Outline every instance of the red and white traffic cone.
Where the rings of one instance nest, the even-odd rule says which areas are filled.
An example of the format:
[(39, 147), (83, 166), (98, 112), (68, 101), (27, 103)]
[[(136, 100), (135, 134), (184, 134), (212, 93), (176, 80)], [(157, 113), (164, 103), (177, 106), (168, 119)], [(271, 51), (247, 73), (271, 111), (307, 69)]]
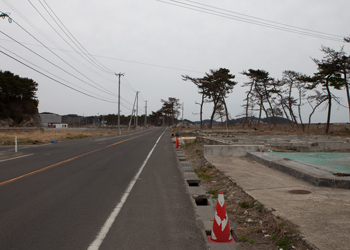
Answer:
[(224, 195), (221, 191), (218, 195), (217, 205), (216, 206), (216, 210), (214, 218), (213, 227), (211, 232), (211, 236), (208, 236), (209, 242), (212, 243), (231, 243), (235, 242), (231, 234), (228, 218), (226, 210), (224, 198)]
[(179, 140), (177, 135), (176, 137), (176, 149), (180, 148), (179, 147)]

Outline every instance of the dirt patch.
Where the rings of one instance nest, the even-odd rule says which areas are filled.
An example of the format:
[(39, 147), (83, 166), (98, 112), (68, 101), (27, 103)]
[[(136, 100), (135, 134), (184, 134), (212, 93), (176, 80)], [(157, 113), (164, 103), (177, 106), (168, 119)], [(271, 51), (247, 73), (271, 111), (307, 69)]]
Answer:
[(311, 245), (304, 241), (298, 229), (298, 227), (287, 220), (274, 215), (272, 209), (266, 207), (243, 191), (236, 183), (205, 160), (203, 153), (205, 143), (194, 141), (196, 142), (185, 144), (179, 148), (185, 153), (187, 160), (191, 162), (195, 172), (202, 181), (201, 182), (205, 187), (208, 194), (211, 194), (214, 199), (217, 198), (218, 192), (223, 192), (225, 196), (225, 201), (227, 212), (231, 222), (231, 227), (241, 243), (242, 249), (259, 249), (263, 250), (270, 249), (298, 249), (303, 250), (310, 249), (314, 249)]

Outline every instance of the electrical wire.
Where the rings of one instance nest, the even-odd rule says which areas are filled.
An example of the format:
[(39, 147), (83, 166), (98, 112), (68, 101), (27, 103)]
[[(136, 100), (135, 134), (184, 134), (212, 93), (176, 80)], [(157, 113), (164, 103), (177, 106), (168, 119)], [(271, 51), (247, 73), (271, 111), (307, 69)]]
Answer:
[[(55, 32), (58, 36), (60, 36), (62, 40), (76, 52), (80, 56), (89, 63), (91, 64), (91, 62), (89, 61), (80, 53), (64, 38), (51, 24), (33, 4), (28, 0), (28, 1), (32, 6), (45, 21)], [(89, 69), (91, 73), (93, 70), (86, 65), (75, 58), (71, 55), (67, 53), (64, 54), (68, 55), (71, 58), (76, 61), (81, 65), (82, 65), (88, 69)], [(55, 19), (53, 19), (56, 23), (57, 23)], [(49, 12), (49, 15), (53, 18), (50, 14)], [(97, 74), (97, 72), (93, 72), (96, 74)], [(103, 70), (101, 69), (99, 68), (99, 70)], [(92, 66), (96, 67), (95, 65)], [(59, 27), (62, 29), (60, 26)], [(69, 36), (68, 38), (70, 38)]]
[(111, 103), (118, 103), (116, 102), (109, 101), (101, 98), (96, 97), (79, 90), (59, 81), (36, 69), (21, 61), (15, 58), (1, 50), (0, 49), (0, 53), (4, 54), (5, 55), (23, 65), (40, 74), (64, 86), (77, 92), (92, 98), (106, 102)]
[(99, 57), (114, 60), (121, 61), (125, 62), (138, 64), (143, 65), (154, 67), (169, 69), (174, 70), (190, 72), (203, 74), (205, 72), (201, 71), (198, 71), (186, 69), (179, 68), (175, 67), (160, 65), (148, 63), (135, 61), (130, 60), (122, 59), (111, 57), (99, 55), (100, 56), (96, 55), (94, 56)]
[(301, 30), (308, 31), (315, 33), (337, 37), (343, 39), (343, 36), (337, 35), (332, 34), (318, 31), (299, 27), (281, 23), (265, 19), (252, 16), (236, 12), (232, 11), (226, 9), (218, 8), (214, 6), (209, 5), (189, 0), (185, 0), (185, 1), (195, 3), (195, 4), (204, 6), (215, 9), (227, 12), (232, 13), (250, 18), (256, 19), (259, 20), (270, 23), (277, 24), (283, 26), (285, 26)]
[(124, 74), (122, 80), (125, 82), (127, 87), (134, 92), (137, 92), (132, 86), (129, 82), (125, 76)]
[(21, 59), (21, 60), (38, 68), (42, 71), (46, 72), (46, 73), (51, 75), (60, 80), (76, 87), (81, 89), (86, 92), (90, 92), (89, 93), (97, 96), (101, 98), (105, 98), (81, 87), (62, 78), (50, 72), (28, 60), (9, 50), (0, 45), (0, 49), (1, 48), (9, 53), (10, 53)]
[[(34, 39), (42, 45), (48, 50), (62, 61), (67, 65), (70, 67), (85, 78), (94, 84), (100, 87), (102, 89), (96, 88), (99, 89), (101, 91), (111, 95), (114, 96), (114, 94), (111, 94), (111, 92), (100, 85), (94, 82), (84, 74), (78, 70), (69, 63), (66, 61), (56, 53), (54, 52), (39, 40), (33, 35), (29, 32), (27, 30), (14, 20), (12, 18), (12, 21)], [(85, 80), (84, 82), (86, 83)]]
[[(206, 8), (200, 7), (193, 5), (173, 0), (169, 0), (172, 2), (169, 2), (161, 0), (156, 0), (156, 1), (175, 6), (180, 7), (191, 10), (217, 16), (222, 17), (229, 19), (235, 20), (260, 26), (292, 33), (308, 36), (318, 38), (334, 41), (339, 42), (343, 42), (343, 39), (338, 39), (334, 37), (318, 34), (313, 34), (313, 33), (300, 30), (298, 30), (286, 27), (283, 27), (271, 24), (261, 22), (240, 17), (213, 10)], [(174, 2), (179, 4), (170, 3)]]
[[(167, 66), (165, 66), (153, 64), (142, 62), (129, 60), (111, 57), (100, 55), (93, 55), (91, 56), (98, 57), (108, 59), (125, 62), (132, 63), (149, 66), (153, 67), (164, 68), (172, 70), (176, 70), (181, 71), (190, 72), (203, 74), (205, 72), (201, 71), (197, 71), (188, 69), (184, 69)], [(63, 49), (55, 48), (50, 47), (50, 49), (55, 50), (64, 51), (73, 53), (77, 53), (74, 51), (67, 50)], [(44, 46), (36, 44), (28, 43), (23, 43), (22, 41), (22, 44), (39, 47), (44, 47)], [(8, 41), (12, 41), (10, 40), (4, 39), (0, 39), (1, 40)], [(109, 81), (114, 82), (113, 80), (107, 79)]]
[[(54, 44), (63, 52), (68, 56), (79, 63), (85, 67), (87, 67), (87, 66), (75, 58), (65, 50), (52, 39), (44, 33), (32, 23), (23, 15), (12, 5), (5, 0), (2, 0), (3, 2), (20, 16), (33, 28), (39, 33), (52, 43)], [(51, 53), (55, 54), (50, 48), (41, 42), (34, 36), (20, 25), (18, 24), (20, 23), (15, 22), (18, 26), (40, 43), (42, 47), (44, 47), (50, 51)], [(78, 71), (78, 73), (94, 84), (95, 84), (101, 88), (108, 92), (109, 90), (106, 89), (95, 82), (94, 82), (84, 74)], [(92, 72), (96, 74), (100, 77), (102, 77), (91, 69), (90, 70), (89, 72)], [(71, 66), (71, 68), (75, 69), (77, 71), (75, 68)], [(64, 61), (62, 58), (60, 59)], [(56, 56), (60, 57), (57, 55), (56, 55)]]
[[(12, 5), (8, 2), (6, 0), (2, 0), (3, 2), (17, 14), (26, 22), (39, 33), (53, 44), (55, 44), (59, 49), (60, 47), (61, 51), (65, 52), (65, 50), (58, 44), (52, 39), (43, 32), (38, 28), (28, 19), (21, 13)], [(95, 74), (100, 76), (101, 77), (98, 73), (91, 70), (91, 72), (95, 73)], [(66, 53), (66, 55), (67, 55), (72, 58), (72, 56), (71, 55)], [(83, 64), (84, 67), (88, 67), (87, 66)], [(69, 30), (68, 32), (70, 33)], [(86, 55), (85, 52), (84, 54)], [(79, 63), (81, 63), (80, 61)], [(101, 70), (100, 68), (99, 70)]]
[[(55, 13), (52, 9), (47, 3), (45, 0), (43, 0), (44, 2), (51, 11), (53, 14), (66, 30), (71, 36), (80, 46), (86, 53), (85, 55), (90, 57), (92, 61), (95, 61), (95, 63), (100, 65), (100, 66), (104, 68), (112, 74), (114, 74), (114, 72), (113, 71), (109, 69), (97, 60), (89, 53), (86, 49), (75, 37), (68, 29), (63, 23), (60, 19)], [(84, 53), (83, 50), (82, 52)], [(40, 0), (39, 1), (40, 3)]]
[(92, 87), (108, 94), (113, 96), (117, 96), (114, 94), (110, 94), (110, 93), (100, 89), (93, 85), (77, 77), (59, 66), (55, 64), (49, 60), (45, 58), (39, 54), (32, 50), (26, 46), (22, 44), (15, 39), (11, 37), (5, 33), (1, 31), (0, 32), (1, 33), (9, 38), (20, 45), (33, 53), (42, 59), (54, 66), (58, 68), (64, 72), (86, 84)]
[[(39, 14), (45, 21), (55, 32), (57, 34), (77, 53), (85, 60), (92, 65), (98, 69), (106, 73), (111, 73), (111, 71), (107, 71), (97, 64), (90, 58), (89, 57), (85, 58), (86, 57), (82, 56), (83, 54), (86, 55), (84, 52), (77, 44), (67, 33), (55, 19), (48, 10), (42, 3), (40, 0), (39, 1), (39, 2), (51, 18), (61, 30), (68, 38), (82, 53), (80, 53), (63, 37), (51, 24), (35, 6), (35, 5), (29, 0), (28, 1), (32, 6)], [(57, 15), (55, 15), (56, 17), (57, 19)], [(52, 11), (51, 7), (50, 10)]]
[[(14, 53), (1, 46), (0, 47), (11, 53), (15, 55), (28, 63), (27, 64), (4, 52), (5, 51), (0, 51), (0, 53), (5, 55), (38, 73), (64, 86), (89, 97), (103, 101), (111, 103), (116, 103), (118, 102), (107, 100), (103, 98), (95, 97), (99, 95), (93, 94), (89, 94), (85, 92), (91, 92), (80, 87), (61, 78), (34, 64)], [(8, 41), (15, 42), (48, 62), (74, 77), (78, 79), (78, 78), (56, 65), (47, 60), (34, 51), (28, 48), (13, 38), (1, 31), (0, 32), (12, 40), (7, 40)], [(133, 111), (128, 106), (133, 106), (131, 103), (122, 97), (121, 98), (121, 106), (130, 111)], [(49, 48), (39, 41), (20, 25), (16, 21), (15, 23), (30, 35), (41, 44), (42, 47)], [(33, 65), (38, 68), (47, 73), (47, 74), (40, 71), (29, 65), (29, 64)], [(87, 55), (83, 51), (80, 53), (75, 50), (75, 53)], [(92, 87), (97, 88), (88, 83), (80, 79), (82, 81)], [(51, 75), (61, 80), (59, 81), (48, 75)], [(68, 84), (75, 86), (76, 88), (69, 86)], [(67, 51), (62, 48), (58, 50)], [(83, 89), (83, 91), (78, 89), (77, 88)], [(111, 82), (113, 80), (107, 79)], [(36, 46), (40, 46), (40, 45), (33, 45)], [(26, 18), (23, 16), (24, 20)], [(69, 84), (62, 83), (64, 82)], [(7, 39), (3, 39), (1, 40), (5, 40)], [(125, 104), (130, 104), (127, 106), (127, 105)], [(59, 48), (54, 48), (57, 49)]]

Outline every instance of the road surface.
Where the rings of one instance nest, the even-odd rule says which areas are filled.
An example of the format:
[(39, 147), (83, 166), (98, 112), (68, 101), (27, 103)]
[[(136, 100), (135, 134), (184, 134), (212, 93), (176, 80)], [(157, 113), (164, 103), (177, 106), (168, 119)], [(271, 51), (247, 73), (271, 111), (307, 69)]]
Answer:
[(16, 159), (0, 161), (0, 249), (50, 250), (61, 249), (73, 250), (84, 249), (92, 250), (127, 249), (206, 249), (206, 243), (197, 224), (194, 209), (178, 167), (170, 136), (170, 130), (160, 129), (151, 129), (131, 135), (115, 136), (107, 138), (86, 139), (20, 149), (26, 156)]

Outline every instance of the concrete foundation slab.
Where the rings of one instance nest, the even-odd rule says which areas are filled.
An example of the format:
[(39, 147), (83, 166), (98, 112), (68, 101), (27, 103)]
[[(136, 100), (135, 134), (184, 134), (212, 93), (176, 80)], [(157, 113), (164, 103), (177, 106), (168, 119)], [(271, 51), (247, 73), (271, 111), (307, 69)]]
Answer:
[[(316, 186), (278, 170), (271, 168), (245, 157), (205, 157), (208, 161), (238, 184), (245, 191), (254, 198), (266, 206), (274, 210), (274, 214), (287, 219), (299, 226), (301, 233), (307, 240), (320, 249), (350, 249), (350, 242), (348, 239), (350, 231), (350, 194), (349, 189), (338, 189)], [(292, 190), (305, 190), (311, 193), (301, 195), (291, 193)]]

